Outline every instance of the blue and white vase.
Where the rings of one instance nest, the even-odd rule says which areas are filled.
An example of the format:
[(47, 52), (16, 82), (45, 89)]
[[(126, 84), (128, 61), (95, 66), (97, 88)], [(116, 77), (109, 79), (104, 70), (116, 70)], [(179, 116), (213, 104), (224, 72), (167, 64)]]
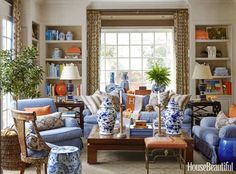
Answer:
[(173, 98), (172, 102), (171, 100), (168, 105), (166, 110), (162, 113), (164, 113), (164, 121), (166, 129), (166, 133), (169, 134), (173, 135), (177, 135), (181, 133), (180, 131), (182, 124), (183, 119), (183, 115), (181, 111), (180, 112), (179, 107), (177, 103)]
[(103, 135), (109, 135), (113, 134), (114, 124), (115, 126), (116, 115), (117, 115), (113, 105), (111, 99), (107, 97), (104, 98), (99, 110), (97, 112), (97, 119), (99, 127), (100, 132), (99, 133)]
[(53, 147), (50, 152), (48, 160), (48, 164), (47, 173), (52, 174), (81, 174), (81, 166), (80, 155), (80, 151), (77, 147), (71, 146), (56, 146), (58, 147)]
[(56, 58), (54, 59), (58, 58), (62, 58), (62, 50), (59, 48), (54, 48), (54, 49), (52, 53), (52, 58)]
[(126, 93), (129, 89), (128, 74), (127, 76), (128, 72), (122, 72), (122, 78), (121, 76), (122, 79), (120, 87), (124, 89), (124, 90)]
[(156, 83), (155, 82), (152, 86), (152, 92), (156, 93), (160, 92), (160, 93), (165, 91), (165, 88), (167, 88), (163, 85), (159, 85)]
[(73, 36), (72, 32), (68, 31), (66, 35), (66, 40), (73, 40)]
[(112, 72), (110, 74), (110, 84), (109, 84), (105, 87), (105, 91), (108, 93), (109, 93), (115, 90), (115, 89), (119, 86), (115, 84), (115, 74), (116, 73)]

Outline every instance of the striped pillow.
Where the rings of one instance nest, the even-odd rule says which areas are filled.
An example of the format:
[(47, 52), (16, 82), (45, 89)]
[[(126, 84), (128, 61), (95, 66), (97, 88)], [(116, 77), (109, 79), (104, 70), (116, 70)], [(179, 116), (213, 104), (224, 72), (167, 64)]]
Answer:
[(175, 94), (171, 96), (169, 102), (173, 100), (174, 98), (174, 101), (178, 103), (180, 109), (183, 110), (184, 110), (190, 99), (191, 95), (185, 95)]
[(99, 96), (95, 95), (85, 96), (81, 95), (81, 97), (83, 101), (92, 114), (96, 114), (102, 102), (101, 98)]

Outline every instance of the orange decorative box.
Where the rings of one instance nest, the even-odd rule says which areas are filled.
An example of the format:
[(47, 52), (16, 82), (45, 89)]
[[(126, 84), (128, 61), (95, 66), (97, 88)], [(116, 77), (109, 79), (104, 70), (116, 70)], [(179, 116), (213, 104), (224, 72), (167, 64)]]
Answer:
[(209, 33), (203, 30), (196, 30), (196, 39), (203, 40), (208, 40), (209, 39), (208, 34)]
[(66, 53), (81, 53), (81, 49), (78, 47), (71, 47), (67, 49)]

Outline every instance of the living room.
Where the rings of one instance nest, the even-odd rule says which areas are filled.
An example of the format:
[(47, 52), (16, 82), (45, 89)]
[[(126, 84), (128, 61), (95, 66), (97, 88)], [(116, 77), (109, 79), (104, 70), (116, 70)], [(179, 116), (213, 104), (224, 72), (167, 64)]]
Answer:
[[(41, 168), (41, 173), (59, 173), (66, 170), (54, 165), (52, 161), (53, 155), (59, 155), (64, 154), (51, 149), (73, 146), (76, 150), (78, 161), (72, 165), (78, 170), (68, 173), (147, 173), (181, 173), (185, 171), (189, 173), (202, 173), (201, 169), (196, 164), (217, 166), (231, 164), (236, 168), (236, 128), (235, 124), (236, 100), (236, 48), (236, 0), (71, 0), (0, 0), (0, 49), (1, 65), (0, 69), (1, 101), (1, 143), (1, 169), (5, 173), (17, 173), (25, 167), (25, 173), (36, 173), (34, 166)], [(17, 122), (21, 115), (32, 125), (25, 123), (24, 129), (34, 129), (32, 133), (43, 142), (43, 149), (48, 152), (46, 156), (36, 162), (27, 157), (29, 153), (23, 142), (27, 139), (19, 129), (23, 128)], [(180, 169), (175, 159), (167, 158), (177, 146), (176, 142), (168, 146), (168, 141), (163, 138), (162, 128), (166, 129), (165, 133), (181, 142), (184, 147), (179, 155), (179, 161), (188, 164)], [(164, 156), (157, 159), (157, 163), (149, 166), (149, 162), (145, 156), (149, 149), (149, 142)], [(50, 121), (58, 121), (52, 125), (42, 125), (48, 117), (39, 117), (35, 108), (50, 106), (49, 113), (40, 115), (50, 115)], [(178, 112), (179, 117), (178, 128), (174, 130), (166, 125), (171, 112)], [(103, 108), (110, 108), (110, 101), (114, 107), (107, 116), (115, 115), (115, 119), (110, 117), (105, 121)], [(167, 143), (163, 147), (159, 147), (161, 141), (150, 141), (146, 138), (153, 135)], [(27, 110), (28, 118), (23, 114), (17, 110)], [(131, 131), (130, 123), (140, 127)], [(223, 173), (212, 169), (210, 173)], [(112, 128), (111, 130), (105, 129), (104, 124)], [(15, 136), (7, 136), (8, 131), (13, 134)], [(14, 52), (6, 51), (14, 48)], [(26, 148), (25, 154), (22, 147)], [(63, 121), (57, 120), (63, 117)]]

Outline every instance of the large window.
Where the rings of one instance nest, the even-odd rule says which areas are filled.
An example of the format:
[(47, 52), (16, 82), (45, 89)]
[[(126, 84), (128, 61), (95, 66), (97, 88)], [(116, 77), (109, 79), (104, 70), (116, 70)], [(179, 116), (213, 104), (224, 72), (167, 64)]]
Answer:
[[(0, 15), (0, 48), (6, 50), (4, 49), (8, 49), (8, 50), (12, 48), (13, 34), (13, 28), (12, 23), (10, 17), (10, 11), (8, 10), (9, 11), (5, 10), (8, 8), (5, 8), (4, 15), (2, 12)], [(3, 128), (12, 125), (13, 121), (12, 116), (11, 118), (10, 110), (12, 99), (13, 98), (9, 95), (11, 94), (1, 94), (1, 113), (2, 111), (1, 126)], [(5, 3), (4, 5), (5, 5), (9, 7), (9, 4)], [(3, 3), (2, 1), (1, 3)]]
[(130, 85), (130, 89), (134, 90), (143, 85), (151, 89), (151, 82), (147, 80), (145, 72), (155, 63), (157, 63), (163, 66), (170, 68), (171, 74), (171, 83), (167, 88), (175, 90), (175, 64), (174, 47), (173, 28), (154, 28), (150, 29), (142, 28), (108, 28), (102, 29), (101, 38), (100, 77), (100, 89), (104, 90), (106, 85), (109, 84), (110, 73), (115, 71), (115, 80), (116, 84), (120, 84), (121, 80), (121, 75), (124, 71), (128, 72), (129, 81)]

